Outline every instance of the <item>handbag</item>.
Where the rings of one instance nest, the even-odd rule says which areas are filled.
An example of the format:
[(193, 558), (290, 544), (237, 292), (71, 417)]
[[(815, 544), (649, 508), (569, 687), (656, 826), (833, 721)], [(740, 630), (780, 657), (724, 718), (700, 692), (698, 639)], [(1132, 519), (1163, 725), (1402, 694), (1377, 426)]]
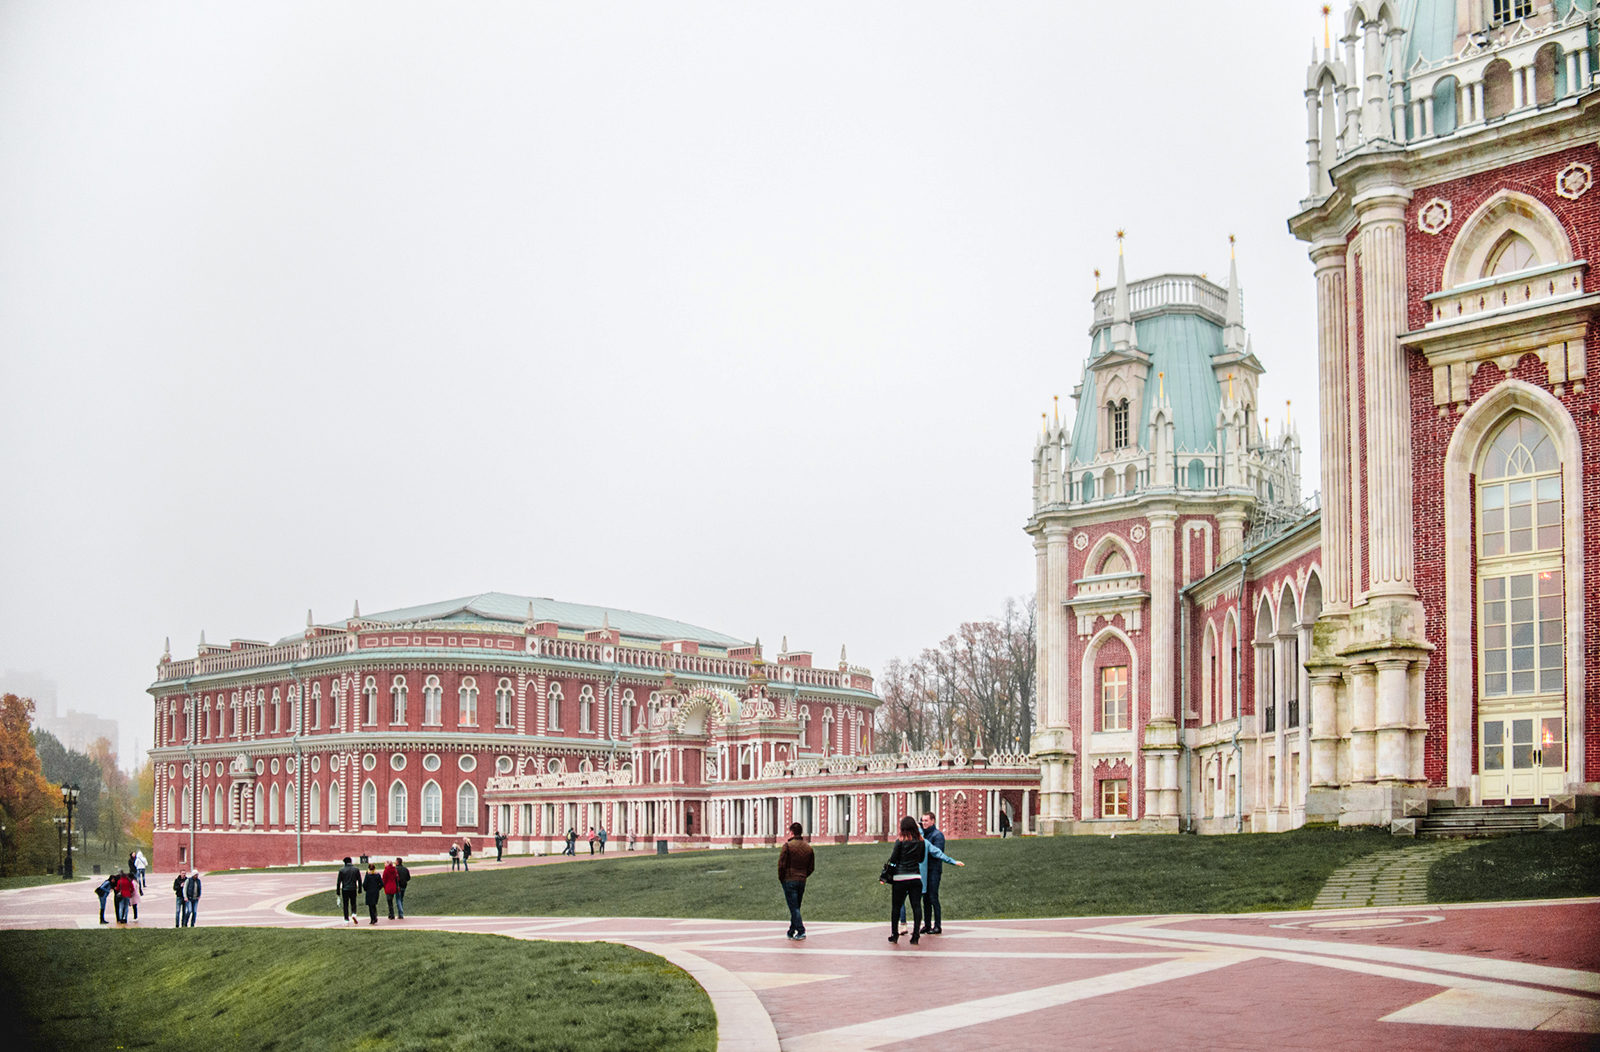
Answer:
[(878, 878), (880, 883), (888, 884), (892, 882), (894, 874), (894, 866), (892, 862), (885, 862)]

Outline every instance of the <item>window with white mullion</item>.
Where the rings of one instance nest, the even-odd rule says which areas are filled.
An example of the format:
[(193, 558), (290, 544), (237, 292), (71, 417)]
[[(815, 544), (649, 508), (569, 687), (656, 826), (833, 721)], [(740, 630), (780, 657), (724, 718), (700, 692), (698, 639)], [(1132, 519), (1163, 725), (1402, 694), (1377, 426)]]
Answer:
[(1546, 430), (1530, 417), (1516, 416), (1498, 433), (1485, 456), (1479, 476), (1477, 538), (1481, 685), (1485, 697), (1524, 697), (1564, 691), (1564, 564), (1562, 552), (1562, 494), (1559, 455)]

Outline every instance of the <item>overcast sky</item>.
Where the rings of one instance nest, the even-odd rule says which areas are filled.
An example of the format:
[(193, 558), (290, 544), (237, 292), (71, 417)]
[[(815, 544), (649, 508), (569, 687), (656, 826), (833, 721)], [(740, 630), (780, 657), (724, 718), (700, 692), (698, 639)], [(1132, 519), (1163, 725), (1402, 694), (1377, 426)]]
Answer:
[(1285, 223), (1305, 189), (1303, 76), (1319, 4), (1283, 1), (1091, 3), (0, 4), (0, 665), (56, 679), (62, 705), (118, 718), (125, 756), (151, 744), (148, 687), (167, 635), (176, 657), (193, 656), (198, 637), (276, 639), (318, 620), (494, 590), (646, 611), (817, 654), (881, 668), (1033, 589), (1029, 458), (1043, 409), (1079, 382), (1096, 267), (1115, 273), (1115, 229), (1126, 226), (1129, 277), (1195, 270), (1225, 280), (1230, 232), (1237, 234), (1247, 324), (1266, 369), (1262, 403), (1276, 424), (1287, 398), (1306, 442), (1305, 491), (1315, 490), (1314, 279)]

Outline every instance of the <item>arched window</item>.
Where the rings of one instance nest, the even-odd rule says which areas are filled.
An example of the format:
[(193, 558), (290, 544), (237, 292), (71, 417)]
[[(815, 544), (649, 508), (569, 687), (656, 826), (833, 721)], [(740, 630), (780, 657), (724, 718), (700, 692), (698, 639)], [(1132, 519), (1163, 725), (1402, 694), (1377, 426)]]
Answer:
[(406, 722), (407, 686), (403, 676), (397, 676), (393, 678), (391, 687), (392, 709), (391, 723), (402, 724)]
[(377, 821), (377, 794), (375, 784), (370, 780), (366, 780), (362, 786), (360, 806), (361, 810), (360, 817), (362, 825), (375, 825)]
[(388, 823), (391, 827), (404, 826), (407, 820), (407, 790), (403, 782), (397, 779), (392, 783), (389, 795)]
[(547, 730), (561, 730), (561, 702), (564, 698), (561, 683), (553, 682), (548, 686), (547, 697)]
[(636, 703), (632, 689), (625, 689), (622, 694), (620, 709), (620, 719), (621, 735), (625, 737), (631, 735), (633, 722), (632, 711)]
[(495, 719), (497, 727), (510, 727), (513, 707), (513, 688), (509, 679), (503, 678), (497, 684), (495, 702)]
[(1095, 495), (1095, 476), (1090, 472), (1086, 472), (1081, 476), (1080, 487), (1080, 500), (1085, 502), (1092, 501)]
[(343, 820), (343, 800), (341, 787), (338, 782), (331, 782), (328, 791), (328, 801), (329, 823), (334, 826), (342, 824)]
[(1127, 665), (1106, 666), (1100, 669), (1100, 682), (1101, 700), (1099, 729), (1105, 731), (1124, 731), (1129, 729), (1129, 686)]
[(1531, 243), (1519, 233), (1509, 231), (1499, 241), (1491, 251), (1485, 277), (1496, 277), (1531, 268), (1540, 265), (1538, 254)]
[(184, 786), (182, 791), (181, 800), (181, 824), (187, 828), (192, 823), (192, 788), (189, 786)]
[(474, 677), (469, 677), (463, 680), (458, 693), (459, 710), (458, 721), (461, 725), (472, 726), (477, 724), (477, 710), (478, 688)]
[(1237, 660), (1238, 639), (1235, 620), (1230, 616), (1224, 621), (1217, 685), (1217, 717), (1219, 721), (1232, 719), (1237, 713), (1233, 688), (1234, 670)]
[(1536, 54), (1532, 72), (1533, 76), (1531, 95), (1531, 101), (1540, 106), (1544, 106), (1554, 102), (1557, 96), (1557, 82), (1562, 63), (1562, 50), (1559, 44), (1552, 42), (1543, 46)]
[(364, 689), (365, 705), (364, 724), (377, 724), (377, 688), (374, 676), (366, 678)]
[(586, 683), (580, 690), (579, 704), (580, 714), (580, 732), (586, 733), (593, 730), (595, 698), (592, 687)]
[(298, 796), (294, 785), (291, 783), (286, 786), (284, 796), (285, 801), (284, 814), (284, 823), (292, 828), (298, 824)]
[(1126, 574), (1130, 570), (1127, 560), (1121, 550), (1114, 548), (1105, 558), (1098, 572), (1099, 575), (1107, 575)]
[(1260, 603), (1254, 631), (1256, 706), (1262, 721), (1262, 730), (1269, 732), (1275, 731), (1277, 722), (1276, 697), (1276, 671), (1274, 647), (1275, 630), (1270, 603), (1264, 597)]
[(1564, 569), (1562, 557), (1563, 500), (1560, 457), (1547, 431), (1531, 417), (1517, 414), (1502, 427), (1484, 454), (1478, 477), (1478, 574), (1481, 636), (1479, 642), (1483, 694), (1488, 698), (1547, 695), (1558, 700), (1564, 691)]
[(477, 823), (477, 792), (473, 783), (465, 780), (458, 789), (457, 798), (457, 812), (456, 823), (458, 827), (475, 827)]
[(259, 826), (263, 823), (266, 816), (265, 791), (262, 786), (256, 785), (254, 793), (254, 805), (251, 817), (251, 824)]
[(1127, 448), (1129, 444), (1129, 400), (1125, 398), (1109, 406), (1112, 428), (1112, 448), (1119, 450)]
[(422, 788), (422, 808), (421, 825), (426, 826), (439, 826), (442, 821), (442, 793), (438, 784), (430, 779)]
[(200, 826), (206, 826), (210, 824), (210, 816), (211, 812), (210, 803), (211, 797), (209, 793), (202, 788), (200, 792)]
[(809, 707), (802, 704), (799, 708), (798, 718), (799, 726), (799, 746), (803, 749), (808, 747), (807, 737), (809, 724), (811, 719)]
[(213, 795), (214, 821), (217, 826), (225, 826), (227, 822), (227, 816), (222, 786), (219, 785), (215, 787)]
[(1497, 58), (1489, 63), (1484, 69), (1482, 90), (1485, 119), (1492, 120), (1504, 116), (1511, 111), (1513, 100), (1512, 69), (1506, 60)]
[(204, 706), (204, 732), (205, 738), (209, 740), (212, 736), (212, 716), (211, 699), (207, 696)]
[(431, 725), (442, 725), (442, 688), (437, 676), (428, 676), (425, 681), (424, 690), (424, 712), (423, 723)]
[(1194, 490), (1204, 489), (1206, 484), (1206, 474), (1204, 461), (1198, 458), (1193, 458), (1189, 463), (1187, 471), (1188, 476), (1187, 487)]
[(291, 688), (289, 694), (289, 721), (288, 728), (293, 734), (301, 729), (300, 714), (300, 691), (296, 688)]
[(313, 729), (321, 727), (321, 715), (322, 697), (319, 683), (312, 683), (310, 695), (311, 699), (309, 708), (310, 714), (310, 725)]
[(1459, 81), (1453, 76), (1444, 76), (1435, 82), (1432, 93), (1433, 134), (1440, 136), (1452, 134), (1456, 130), (1458, 121), (1458, 103)]
[(313, 827), (319, 826), (321, 822), (321, 794), (320, 783), (316, 780), (312, 781), (308, 798), (308, 824)]

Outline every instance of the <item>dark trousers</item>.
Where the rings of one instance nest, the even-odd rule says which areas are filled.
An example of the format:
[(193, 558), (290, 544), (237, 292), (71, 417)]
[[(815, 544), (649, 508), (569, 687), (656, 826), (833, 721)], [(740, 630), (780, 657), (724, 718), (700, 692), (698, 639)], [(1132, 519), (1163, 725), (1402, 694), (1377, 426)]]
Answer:
[(892, 931), (898, 934), (898, 918), (904, 905), (909, 901), (912, 914), (911, 934), (915, 936), (920, 932), (922, 920), (922, 884), (920, 878), (908, 880), (893, 880), (892, 885), (893, 890), (890, 917)]
[(396, 909), (397, 909), (399, 918), (403, 919), (405, 915), (404, 912), (404, 898), (405, 890), (403, 887), (397, 889), (394, 899)]
[(385, 893), (386, 902), (389, 919), (396, 919), (395, 909), (397, 896), (395, 894)]
[(369, 898), (367, 902), (369, 913), (370, 923), (376, 924), (377, 920), (377, 912), (378, 904), (376, 898)]
[(793, 935), (806, 933), (801, 914), (801, 907), (805, 890), (805, 880), (781, 882), (790, 916), (788, 934)]
[(108, 893), (98, 893), (100, 909), (99, 910), (99, 921), (104, 924), (106, 920), (104, 915)]
[(452, 871), (458, 870), (459, 866), (459, 856), (453, 855), (451, 857), (451, 863)]
[(357, 913), (357, 897), (355, 891), (345, 891), (341, 890), (341, 902), (344, 920), (348, 921), (352, 915)]
[(929, 873), (923, 894), (923, 916), (925, 920), (925, 930), (939, 930), (942, 925), (942, 910), (939, 897), (939, 889), (942, 876), (942, 867), (938, 870), (934, 869), (930, 860)]
[(497, 855), (497, 862), (502, 861), (503, 859), (503, 846), (497, 845), (496, 849)]

